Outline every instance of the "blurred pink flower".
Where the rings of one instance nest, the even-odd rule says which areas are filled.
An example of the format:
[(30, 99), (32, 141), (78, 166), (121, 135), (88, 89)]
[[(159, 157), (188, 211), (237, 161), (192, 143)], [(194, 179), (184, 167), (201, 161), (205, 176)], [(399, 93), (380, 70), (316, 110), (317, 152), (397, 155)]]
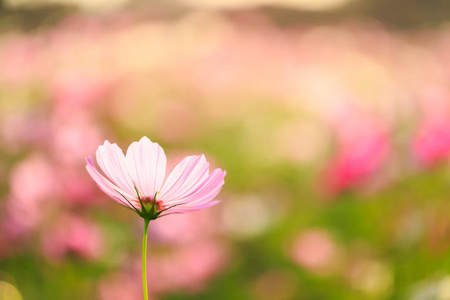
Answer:
[(100, 76), (91, 74), (87, 71), (79, 72), (72, 71), (72, 73), (66, 72), (69, 74), (63, 74), (57, 77), (54, 81), (52, 89), (53, 96), (59, 109), (65, 109), (69, 112), (79, 108), (84, 108), (92, 103), (105, 98), (111, 91), (113, 85), (106, 79), (95, 78)]
[(219, 242), (211, 239), (192, 243), (182, 246), (177, 246), (174, 250), (167, 253), (154, 254), (149, 257), (151, 266), (148, 273), (150, 285), (150, 289), (155, 293), (160, 293), (169, 291), (186, 290), (193, 292), (201, 290), (210, 278), (223, 269), (227, 262), (227, 252), (225, 247)]
[(212, 201), (221, 190), (226, 172), (217, 168), (209, 175), (209, 164), (203, 155), (197, 156), (188, 156), (179, 163), (169, 175), (164, 182), (166, 169), (166, 157), (163, 149), (156, 143), (152, 143), (147, 137), (143, 137), (139, 142), (133, 142), (129, 147), (125, 156), (117, 144), (112, 144), (107, 141), (99, 147), (96, 153), (97, 162), (108, 179), (101, 175), (96, 168), (91, 158), (87, 158), (86, 168), (99, 187), (109, 196), (121, 204), (133, 210), (146, 219), (157, 219), (163, 212), (172, 213), (180, 213), (192, 211), (211, 206), (219, 202)]
[[(218, 232), (217, 221), (213, 210), (202, 210), (195, 214), (184, 214), (162, 218), (149, 227), (149, 233), (152, 245), (149, 252), (148, 259), (150, 267), (148, 271), (150, 298), (169, 292), (181, 291), (194, 293), (204, 289), (208, 282), (226, 267), (230, 256), (229, 249), (225, 241), (217, 237)], [(107, 291), (109, 287), (114, 290), (114, 283), (101, 283), (100, 294), (105, 296), (100, 299), (142, 299), (142, 293), (139, 289), (141, 283), (135, 279), (140, 270), (141, 262), (135, 259), (131, 265), (126, 258), (123, 267), (123, 271), (119, 276), (124, 280), (124, 284), (133, 296), (128, 297), (119, 291), (113, 295)], [(111, 294), (111, 298), (106, 297)]]
[(97, 204), (102, 203), (103, 199), (97, 195), (101, 193), (95, 185), (90, 179), (85, 176), (85, 172), (80, 172), (85, 170), (78, 168), (74, 168), (70, 169), (61, 170), (59, 176), (61, 183), (61, 191), (62, 197), (66, 202), (71, 204), (88, 206)]
[(17, 165), (13, 171), (10, 178), (10, 192), (7, 202), (5, 206), (6, 216), (2, 223), (7, 235), (12, 238), (24, 235), (35, 229), (48, 212), (52, 205), (49, 205), (56, 196), (61, 195), (55, 168), (51, 164), (46, 158), (38, 154), (34, 154), (29, 157)]
[(450, 96), (450, 92), (446, 89), (438, 85), (429, 85), (424, 87), (421, 93), (419, 101), (420, 108), (423, 115), (423, 119), (415, 136), (412, 143), (413, 151), (420, 163), (426, 167), (430, 167), (443, 160), (447, 159), (450, 155), (450, 106), (449, 102)]
[(16, 111), (13, 113), (9, 113), (3, 117), (0, 123), (0, 142), (6, 151), (17, 152), (24, 149), (28, 149), (35, 146), (42, 147), (48, 140), (50, 133), (45, 117), (37, 109), (27, 111)]
[(420, 163), (426, 167), (430, 167), (443, 160), (449, 158), (450, 154), (450, 120), (436, 120), (430, 119), (421, 124), (417, 134), (414, 138), (413, 143), (413, 150)]
[(54, 157), (59, 163), (67, 165), (71, 168), (75, 166), (79, 166), (79, 161), (95, 150), (97, 146), (102, 140), (102, 129), (89, 115), (84, 112), (80, 112), (73, 109), (71, 111), (67, 106), (66, 111), (59, 111), (53, 114), (50, 125), (51, 125), (52, 134), (49, 143), (51, 147), (51, 151), (54, 153)]
[[(98, 288), (99, 300), (139, 300), (143, 299), (143, 295), (142, 290), (140, 286), (139, 281), (136, 281), (135, 275), (124, 272), (122, 273), (117, 273), (109, 275), (105, 278), (101, 280)], [(155, 299), (151, 294), (149, 299)]]
[(52, 230), (46, 232), (42, 240), (42, 250), (45, 256), (52, 260), (62, 259), (67, 254), (72, 253), (77, 255), (82, 258), (89, 260), (94, 260), (99, 258), (103, 251), (103, 245), (102, 236), (100, 228), (90, 221), (78, 217), (70, 216), (65, 216), (59, 220), (59, 224)]
[(195, 214), (184, 214), (176, 216), (169, 216), (154, 223), (150, 228), (150, 232), (153, 242), (149, 257), (151, 267), (148, 272), (150, 280), (150, 289), (155, 293), (162, 293), (170, 291), (185, 290), (195, 292), (203, 289), (208, 281), (225, 267), (228, 261), (229, 255), (227, 247), (217, 236), (219, 228), (218, 227), (217, 217), (213, 210), (203, 210)]
[(330, 162), (325, 172), (325, 180), (328, 191), (332, 194), (338, 193), (349, 188), (357, 187), (366, 182), (382, 165), (391, 151), (391, 147), (387, 129), (380, 121), (372, 119), (368, 116), (352, 112), (345, 112), (335, 125), (337, 130), (338, 140), (338, 152), (334, 159)]
[(2, 41), (0, 49), (0, 64), (2, 67), (0, 70), (0, 81), (4, 81), (9, 84), (16, 84), (18, 85), (23, 84), (32, 79), (39, 67), (38, 63), (40, 51), (42, 47), (42, 43), (36, 38), (29, 36), (11, 36), (6, 42)]
[(304, 232), (297, 237), (291, 250), (290, 255), (295, 262), (302, 267), (318, 274), (329, 274), (335, 267), (339, 257), (338, 248), (329, 233), (323, 230), (312, 229)]
[(182, 214), (175, 217), (171, 216), (161, 219), (150, 227), (149, 233), (154, 243), (158, 244), (179, 246), (193, 243), (210, 238), (217, 234), (218, 229), (217, 215), (213, 213), (213, 210), (204, 210), (194, 214)]

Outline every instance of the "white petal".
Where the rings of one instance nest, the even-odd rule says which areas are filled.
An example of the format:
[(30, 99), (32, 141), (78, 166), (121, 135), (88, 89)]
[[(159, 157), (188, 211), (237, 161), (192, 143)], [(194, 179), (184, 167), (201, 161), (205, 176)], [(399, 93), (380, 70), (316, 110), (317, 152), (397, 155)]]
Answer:
[(160, 190), (165, 177), (166, 161), (166, 156), (163, 149), (156, 143), (152, 143), (147, 137), (143, 137), (139, 142), (133, 142), (127, 150), (126, 159), (128, 170), (131, 177), (138, 190), (144, 195), (142, 196), (152, 197)]
[(177, 199), (189, 194), (193, 190), (207, 177), (209, 166), (203, 154), (199, 156), (188, 156), (179, 163), (170, 174), (167, 179), (162, 188), (158, 199), (165, 202)]
[(129, 174), (126, 164), (125, 156), (124, 156), (122, 151), (116, 144), (112, 144), (105, 140), (105, 143), (98, 148), (96, 154), (97, 162), (102, 170), (105, 174), (112, 182), (123, 190), (132, 195), (137, 194), (134, 190), (134, 185), (132, 179)]
[(115, 200), (119, 203), (123, 205), (131, 208), (130, 205), (120, 194), (124, 195), (134, 206), (137, 200), (131, 195), (127, 194), (127, 192), (123, 190), (111, 182), (100, 174), (93, 163), (91, 158), (86, 158), (87, 162), (86, 169), (102, 191), (110, 197)]

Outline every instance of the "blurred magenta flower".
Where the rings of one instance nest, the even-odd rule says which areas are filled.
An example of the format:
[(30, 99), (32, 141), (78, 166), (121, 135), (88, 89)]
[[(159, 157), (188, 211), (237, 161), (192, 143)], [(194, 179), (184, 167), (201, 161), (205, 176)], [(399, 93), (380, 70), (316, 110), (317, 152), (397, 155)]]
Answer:
[(96, 154), (97, 161), (101, 169), (105, 173), (106, 177), (100, 174), (96, 168), (91, 158), (87, 158), (86, 169), (102, 191), (118, 202), (134, 211), (143, 218), (145, 222), (142, 253), (142, 266), (144, 299), (148, 299), (146, 272), (147, 234), (149, 222), (159, 217), (173, 213), (182, 213), (196, 210), (214, 205), (219, 201), (212, 201), (220, 191), (223, 184), (226, 172), (220, 169), (215, 169), (210, 175), (209, 170), (209, 164), (206, 160), (204, 155), (186, 157), (173, 169), (164, 182), (167, 160), (163, 149), (156, 143), (152, 143), (147, 137), (143, 137), (139, 142), (133, 142), (129, 147), (125, 156), (117, 144), (112, 144), (107, 141), (97, 149)]
[(360, 187), (376, 174), (386, 162), (392, 151), (389, 128), (380, 120), (371, 116), (355, 110), (344, 110), (344, 113), (338, 117), (334, 124), (336, 129), (338, 149), (337, 154), (328, 165), (325, 171), (325, 182), (328, 194), (335, 195), (345, 190)]
[(450, 92), (445, 87), (434, 84), (428, 84), (423, 87), (419, 95), (419, 104), (421, 120), (413, 137), (412, 144), (412, 149), (413, 153), (423, 167), (432, 167), (439, 163), (448, 159), (450, 154)]
[(423, 166), (428, 167), (434, 166), (437, 162), (443, 161), (449, 157), (450, 151), (450, 122), (447, 120), (428, 120), (422, 123), (413, 141), (413, 152)]

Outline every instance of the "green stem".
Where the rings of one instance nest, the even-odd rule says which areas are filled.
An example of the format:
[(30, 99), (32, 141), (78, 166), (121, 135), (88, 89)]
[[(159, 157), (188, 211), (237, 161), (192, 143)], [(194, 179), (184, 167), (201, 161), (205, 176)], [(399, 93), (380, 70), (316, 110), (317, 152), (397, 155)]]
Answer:
[(147, 235), (148, 227), (150, 220), (148, 219), (144, 219), (145, 223), (144, 230), (143, 238), (142, 253), (142, 272), (143, 288), (144, 300), (148, 300), (147, 281), (146, 263), (147, 249)]

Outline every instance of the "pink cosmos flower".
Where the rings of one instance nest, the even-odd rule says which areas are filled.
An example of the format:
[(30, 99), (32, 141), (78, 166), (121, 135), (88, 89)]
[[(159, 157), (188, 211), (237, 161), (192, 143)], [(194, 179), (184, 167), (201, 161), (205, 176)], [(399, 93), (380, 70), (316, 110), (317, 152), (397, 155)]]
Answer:
[(185, 157), (165, 179), (167, 160), (163, 149), (156, 143), (151, 142), (147, 137), (143, 137), (139, 142), (133, 142), (129, 147), (125, 156), (117, 145), (106, 141), (98, 149), (96, 153), (97, 162), (106, 177), (97, 170), (91, 158), (87, 158), (87, 170), (102, 191), (121, 204), (133, 210), (145, 219), (152, 220), (160, 217), (163, 212), (167, 214), (188, 212), (211, 206), (219, 202), (213, 200), (220, 191), (223, 184), (226, 172), (220, 169), (216, 169), (209, 173), (209, 164), (206, 160), (204, 155)]
[(106, 176), (101, 175), (96, 168), (91, 158), (87, 158), (87, 170), (100, 188), (109, 196), (121, 204), (131, 209), (141, 216), (145, 222), (142, 252), (142, 272), (144, 300), (148, 300), (146, 264), (147, 235), (149, 222), (165, 215), (192, 211), (211, 206), (219, 201), (212, 201), (220, 191), (224, 183), (226, 172), (216, 168), (210, 175), (209, 170), (209, 164), (203, 155), (186, 157), (177, 165), (169, 175), (165, 178), (167, 160), (163, 149), (156, 143), (152, 143), (147, 137), (143, 137), (139, 142), (133, 142), (129, 147), (125, 156), (117, 144), (112, 144), (107, 141), (97, 149), (96, 155), (98, 164)]

